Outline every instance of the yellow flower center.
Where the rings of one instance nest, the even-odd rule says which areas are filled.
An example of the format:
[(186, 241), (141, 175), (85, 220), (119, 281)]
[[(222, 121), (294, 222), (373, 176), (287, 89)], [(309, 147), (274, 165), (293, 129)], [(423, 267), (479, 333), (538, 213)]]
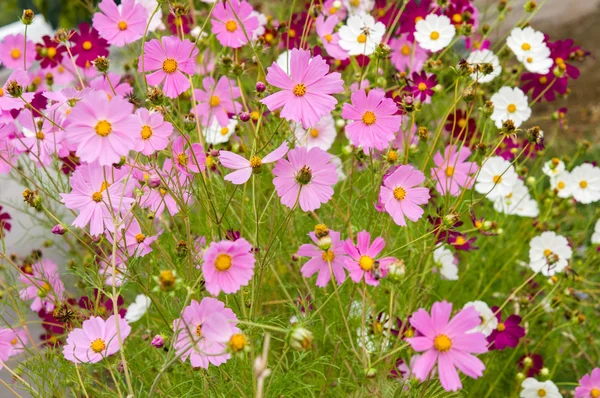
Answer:
[(374, 259), (368, 256), (361, 256), (359, 262), (359, 266), (365, 271), (369, 271), (373, 268), (374, 264)]
[(211, 107), (215, 107), (219, 105), (220, 105), (220, 98), (218, 96), (213, 95), (210, 99), (210, 103)]
[(498, 184), (502, 181), (502, 177), (499, 175), (495, 175), (493, 178), (493, 182), (496, 184)]
[(94, 192), (92, 195), (92, 199), (93, 201), (98, 203), (98, 202), (102, 201), (102, 193), (100, 192)]
[(311, 128), (313, 129), (310, 129), (309, 134), (312, 136), (310, 137), (317, 138), (319, 135), (319, 130), (315, 128)]
[(293, 89), (293, 94), (298, 97), (304, 96), (306, 93), (306, 87), (304, 84), (300, 83), (298, 85), (297, 83)]
[(515, 104), (509, 104), (507, 107), (507, 111), (510, 113), (514, 113), (517, 109)]
[(481, 229), (483, 227), (483, 223), (481, 221), (477, 220), (475, 223), (475, 227), (478, 229)]
[(124, 21), (119, 21), (117, 25), (120, 30), (122, 31), (126, 30), (128, 26), (126, 22)]
[(52, 287), (46, 282), (44, 282), (40, 287), (38, 294), (41, 297), (45, 297), (52, 289)]
[(141, 135), (142, 139), (146, 140), (152, 137), (153, 133), (153, 132), (150, 126), (146, 125), (143, 125), (141, 131)]
[(296, 32), (295, 30), (290, 28), (288, 32), (288, 36), (292, 38), (295, 38), (296, 36)]
[(452, 21), (457, 24), (461, 23), (463, 20), (462, 15), (457, 13), (455, 13), (452, 17)]
[(435, 31), (432, 31), (430, 34), (430, 39), (433, 40), (438, 40), (440, 36), (439, 32)]
[(21, 53), (20, 49), (16, 48), (11, 51), (11, 57), (14, 59), (18, 59), (20, 57)]
[(187, 166), (189, 160), (188, 156), (184, 153), (182, 153), (177, 156), (177, 158), (178, 164), (182, 166)]
[(231, 336), (229, 343), (229, 346), (232, 350), (237, 352), (242, 350), (246, 347), (247, 343), (246, 337), (242, 334), (238, 333)]
[(523, 51), (529, 51), (531, 49), (531, 45), (528, 43), (523, 43), (521, 47)]
[(557, 187), (559, 190), (564, 189), (565, 185), (566, 184), (562, 181), (560, 181), (559, 183), (558, 181)]
[(424, 17), (419, 16), (415, 17), (415, 23), (419, 22), (419, 21), (424, 19), (422, 18)]
[(212, 156), (208, 155), (206, 158), (205, 163), (206, 167), (211, 168), (213, 168), (212, 167), (214, 163), (214, 158)]
[(159, 273), (159, 282), (162, 288), (169, 288), (173, 286), (175, 284), (176, 278), (175, 274), (170, 270), (164, 270)]
[(4, 91), (2, 87), (0, 87), (0, 97), (3, 97), (4, 93)]
[(450, 338), (443, 334), (439, 334), (441, 335), (436, 336), (434, 340), (434, 346), (437, 351), (444, 353), (450, 350), (452, 346), (452, 342)]
[(581, 180), (579, 184), (582, 189), (586, 189), (588, 185), (588, 182), (585, 180)]
[(411, 47), (406, 44), (404, 44), (401, 48), (400, 52), (401, 52), (402, 55), (406, 56), (410, 55), (411, 51)]
[(228, 20), (225, 25), (227, 31), (231, 32), (235, 32), (237, 29), (237, 24), (236, 22), (232, 20)]
[(332, 15), (336, 13), (338, 9), (334, 7), (330, 7), (329, 9), (329, 13)]
[(427, 91), (427, 85), (424, 83), (422, 82), (418, 84), (418, 87), (417, 85), (419, 91), (424, 92), (426, 89)]
[(552, 253), (552, 251), (548, 249), (545, 249), (543, 253), (545, 257), (547, 257), (551, 255)]
[(394, 163), (398, 160), (399, 156), (397, 151), (393, 150), (389, 150), (387, 154), (387, 158), (388, 162), (393, 163)]
[(533, 58), (531, 57), (529, 57), (526, 59), (527, 63), (532, 63), (533, 62)]
[(135, 240), (136, 238), (137, 243), (141, 243), (144, 242), (144, 241), (146, 237), (144, 234), (140, 233), (135, 235)]
[(499, 323), (497, 326), (497, 331), (502, 332), (506, 329), (506, 325), (505, 327), (504, 323)]
[(260, 157), (256, 156), (252, 156), (250, 160), (250, 164), (251, 168), (255, 169), (261, 167), (262, 163), (262, 159)]
[(100, 353), (105, 350), (106, 346), (106, 343), (101, 339), (99, 338), (92, 341), (90, 347), (95, 353)]
[(600, 389), (596, 388), (593, 388), (590, 392), (590, 397), (593, 398), (599, 398), (600, 396)]
[(36, 133), (36, 138), (40, 140), (43, 140), (45, 138), (45, 134), (41, 131)]
[(50, 58), (54, 58), (56, 56), (57, 52), (56, 48), (54, 47), (50, 47), (48, 48), (47, 49), (47, 56)]
[(404, 336), (408, 338), (410, 338), (414, 336), (414, 334), (415, 334), (413, 329), (409, 328), (404, 332)]
[(394, 189), (393, 194), (396, 200), (400, 201), (406, 198), (406, 190), (402, 187), (398, 187)]
[(459, 118), (458, 125), (461, 129), (465, 127), (467, 123), (467, 120), (465, 118), (461, 118), (460, 120)]
[(325, 251), (323, 251), (322, 256), (322, 258), (324, 261), (331, 262), (334, 260), (335, 256), (334, 252), (329, 249)]
[(374, 124), (376, 121), (376, 117), (375, 113), (371, 111), (368, 111), (363, 114), (362, 119), (363, 123), (368, 126)]
[(363, 33), (361, 33), (357, 38), (358, 43), (365, 44), (367, 40), (367, 36)]
[(325, 38), (327, 42), (331, 42), (332, 40), (332, 35), (330, 34), (326, 34), (325, 36), (324, 34), (324, 38)]
[(462, 236), (458, 236), (455, 240), (453, 244), (457, 246), (461, 246), (465, 244), (466, 242), (466, 241)]
[(197, 336), (202, 337), (202, 326), (201, 324), (196, 326), (196, 330), (195, 332)]
[(221, 127), (220, 133), (222, 136), (226, 136), (229, 132), (229, 128), (227, 127), (223, 127), (222, 129)]
[(95, 130), (97, 134), (103, 137), (105, 137), (111, 133), (112, 129), (111, 123), (106, 120), (101, 120), (95, 125)]
[(220, 271), (226, 271), (231, 268), (232, 262), (232, 258), (230, 255), (226, 254), (222, 253), (224, 254), (219, 254), (215, 260), (215, 267)]
[(15, 338), (11, 340), (10, 344), (12, 345), (16, 345), (18, 341), (18, 340), (19, 339)]
[(169, 74), (171, 74), (177, 71), (178, 64), (175, 60), (171, 58), (167, 58), (163, 63), (162, 67), (163, 71)]
[(360, 0), (351, 0), (350, 3), (353, 7), (359, 7), (360, 5)]
[(84, 41), (83, 45), (82, 43), (82, 48), (85, 50), (90, 50), (92, 47), (92, 43), (89, 41)]
[(547, 394), (546, 390), (544, 389), (539, 389), (537, 392), (538, 397), (545, 397)]
[(454, 167), (450, 166), (448, 166), (445, 171), (446, 175), (449, 177), (453, 176), (454, 172)]

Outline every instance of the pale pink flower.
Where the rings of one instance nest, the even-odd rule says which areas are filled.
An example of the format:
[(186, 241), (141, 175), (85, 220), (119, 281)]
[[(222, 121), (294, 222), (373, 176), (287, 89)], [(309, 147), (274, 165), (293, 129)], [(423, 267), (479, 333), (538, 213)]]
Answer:
[(253, 9), (251, 5), (245, 1), (235, 0), (231, 0), (226, 2), (219, 1), (215, 6), (212, 13), (212, 33), (215, 34), (218, 40), (223, 46), (233, 48), (239, 48), (246, 44), (253, 35), (255, 30), (259, 29), (259, 21), (256, 15), (253, 14)]
[[(7, 68), (15, 69), (22, 68), (29, 69), (35, 60), (37, 54), (35, 44), (30, 40), (25, 41), (24, 34), (17, 34), (15, 35), (6, 35), (0, 43), (0, 63)], [(26, 57), (26, 64), (24, 61), (24, 57)]]
[(339, 39), (340, 41), (339, 33), (334, 32), (336, 26), (339, 22), (338, 17), (334, 15), (325, 19), (323, 15), (319, 15), (316, 20), (316, 33), (321, 40), (324, 48), (331, 57), (338, 60), (344, 60), (349, 57), (348, 52), (338, 45)]
[(309, 278), (318, 272), (318, 276), (316, 282), (316, 286), (324, 287), (331, 281), (331, 274), (333, 274), (338, 284), (342, 284), (346, 277), (345, 270), (347, 258), (343, 243), (340, 239), (340, 233), (329, 229), (329, 236), (331, 240), (331, 247), (326, 250), (322, 250), (317, 246), (319, 241), (314, 232), (310, 232), (309, 235), (314, 244), (304, 244), (299, 247), (297, 254), (299, 256), (312, 257), (304, 265), (301, 269), (301, 273), (305, 278)]
[(122, 76), (117, 73), (109, 72), (105, 75), (101, 75), (91, 80), (89, 84), (91, 88), (97, 91), (102, 91), (106, 93), (108, 99), (112, 99), (115, 95), (123, 97), (128, 94), (133, 92), (133, 89), (129, 83), (125, 82), (121, 82)]
[(234, 101), (241, 96), (240, 90), (233, 79), (230, 79), (222, 75), (216, 84), (214, 78), (210, 77), (205, 77), (202, 81), (203, 89), (198, 89), (194, 90), (194, 96), (197, 103), (193, 110), (200, 123), (209, 127), (215, 118), (223, 128), (229, 124), (229, 118), (228, 114), (238, 114), (242, 109), (241, 103)]
[(58, 265), (52, 261), (47, 259), (42, 259), (31, 266), (31, 273), (22, 272), (18, 278), (22, 282), (27, 286), (19, 291), (21, 300), (33, 300), (30, 307), (32, 311), (39, 311), (43, 309), (47, 312), (52, 312), (56, 305), (63, 300), (64, 290), (64, 285), (60, 278)]
[[(5, 362), (10, 358), (18, 355), (24, 352), (24, 346), (28, 343), (27, 332), (23, 329), (0, 328), (0, 361)], [(3, 368), (2, 364), (0, 362), (0, 370)]]
[(187, 143), (181, 135), (173, 142), (172, 146), (173, 158), (175, 165), (180, 171), (189, 176), (193, 173), (199, 173), (205, 170), (206, 155), (201, 144), (197, 143)]
[(450, 145), (445, 148), (443, 156), (439, 151), (434, 157), (434, 162), (437, 167), (431, 169), (431, 175), (432, 179), (436, 180), (436, 189), (441, 195), (449, 194), (453, 196), (458, 196), (460, 192), (461, 188), (471, 188), (474, 181), (475, 174), (478, 168), (477, 163), (473, 162), (467, 162), (466, 159), (471, 155), (471, 151), (466, 147), (462, 147), (457, 151), (456, 145)]
[(395, 38), (390, 41), (391, 54), (390, 59), (391, 62), (398, 71), (410, 73), (415, 72), (420, 72), (423, 68), (424, 64), (428, 57), (428, 52), (415, 43), (410, 41), (406, 38), (402, 37), (403, 38)]
[[(63, 354), (66, 360), (76, 363), (95, 363), (100, 361), (106, 357), (117, 353), (121, 348), (120, 341), (124, 341), (130, 334), (131, 328), (125, 319), (120, 316), (116, 319), (112, 314), (106, 321), (100, 317), (93, 316), (83, 322), (81, 328), (77, 328), (72, 330), (67, 337), (66, 344), (63, 348)], [(117, 321), (120, 328), (117, 332)]]
[(385, 209), (392, 217), (395, 223), (402, 226), (406, 226), (406, 222), (405, 217), (414, 222), (421, 218), (424, 212), (420, 206), (425, 204), (431, 199), (428, 188), (416, 186), (423, 183), (425, 179), (424, 174), (410, 165), (400, 165), (392, 174), (385, 178), (383, 184), (380, 188), (379, 198)]
[(109, 44), (122, 47), (141, 38), (144, 34), (148, 18), (148, 14), (142, 5), (136, 4), (135, 0), (123, 0), (119, 8), (113, 0), (102, 0), (98, 5), (101, 11), (94, 14), (93, 21), (93, 27), (99, 32), (100, 36), (107, 40)]
[(138, 129), (139, 133), (136, 138), (136, 145), (134, 149), (142, 153), (147, 156), (151, 155), (156, 152), (167, 148), (169, 142), (169, 138), (173, 132), (173, 127), (171, 123), (164, 121), (163, 115), (159, 112), (151, 112), (144, 108), (139, 108), (136, 112), (139, 121), (139, 125)]
[(253, 156), (248, 160), (230, 151), (220, 151), (219, 158), (220, 163), (225, 167), (236, 171), (230, 173), (223, 178), (237, 185), (243, 184), (248, 181), (253, 173), (258, 173), (262, 171), (262, 165), (277, 161), (284, 157), (288, 150), (288, 146), (287, 142), (283, 142), (277, 149), (267, 155), (263, 159), (257, 156)]

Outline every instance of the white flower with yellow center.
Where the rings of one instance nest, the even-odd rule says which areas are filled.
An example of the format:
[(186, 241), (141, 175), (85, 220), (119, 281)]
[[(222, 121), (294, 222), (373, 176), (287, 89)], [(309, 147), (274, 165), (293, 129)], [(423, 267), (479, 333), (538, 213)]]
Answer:
[(594, 231), (591, 237), (591, 243), (596, 245), (600, 245), (600, 220), (599, 218), (595, 224), (595, 226)]
[(494, 200), (499, 197), (505, 196), (511, 193), (514, 185), (519, 178), (512, 164), (508, 161), (499, 156), (493, 156), (484, 162), (476, 178), (475, 189), (478, 193), (486, 195), (488, 199)]
[(446, 47), (450, 44), (456, 33), (456, 30), (449, 18), (444, 15), (429, 14), (426, 18), (418, 21), (415, 26), (416, 30), (414, 36), (417, 42), (421, 48), (434, 52), (438, 52)]
[(571, 193), (573, 182), (570, 171), (565, 170), (555, 176), (551, 177), (550, 182), (551, 189), (557, 191), (557, 196), (564, 199), (568, 198), (572, 195)]
[(498, 325), (498, 321), (494, 313), (488, 305), (487, 303), (478, 300), (478, 301), (469, 302), (465, 304), (464, 308), (471, 306), (475, 308), (478, 313), (481, 320), (481, 324), (475, 328), (469, 331), (469, 333), (473, 333), (480, 332), (487, 336), (488, 336), (496, 329)]
[(128, 323), (132, 323), (137, 321), (141, 319), (145, 314), (150, 307), (152, 302), (150, 298), (143, 294), (137, 295), (134, 303), (130, 304), (127, 310), (125, 317)]
[(535, 30), (529, 26), (524, 28), (513, 28), (506, 42), (507, 45), (515, 55), (520, 62), (523, 62), (527, 57), (539, 52), (546, 48), (545, 38), (543, 33)]
[(537, 380), (533, 378), (526, 378), (522, 383), (521, 387), (523, 388), (520, 395), (520, 398), (563, 398), (562, 394), (560, 393), (558, 388), (552, 381), (548, 380), (542, 382)]
[[(486, 83), (490, 82), (500, 75), (502, 70), (498, 57), (491, 51), (487, 49), (481, 50), (476, 50), (472, 52), (467, 59), (468, 64), (477, 64), (473, 66), (479, 66), (479, 70), (477, 70), (472, 74), (470, 75), (473, 80), (476, 80), (480, 83)], [(489, 64), (493, 67), (491, 73), (484, 74), (480, 71), (482, 64)]]
[(238, 121), (236, 117), (232, 117), (229, 121), (226, 127), (222, 127), (215, 117), (210, 126), (205, 128), (203, 132), (205, 139), (207, 144), (211, 144), (214, 145), (224, 143), (229, 141), (230, 137), (234, 134)]
[(494, 202), (494, 209), (499, 212), (511, 215), (516, 215), (524, 217), (537, 217), (539, 214), (539, 208), (537, 203), (531, 196), (527, 188), (522, 180), (517, 179), (511, 190), (511, 192), (506, 195), (497, 197)]
[(558, 235), (552, 231), (547, 231), (533, 238), (530, 243), (529, 257), (530, 257), (529, 265), (534, 272), (540, 272), (545, 276), (552, 276), (556, 273), (560, 273), (567, 267), (572, 256), (572, 250), (567, 240), (564, 236)]
[(556, 177), (565, 171), (565, 163), (558, 158), (552, 158), (551, 160), (547, 161), (544, 165), (542, 170), (544, 174), (552, 178)]
[(522, 90), (518, 87), (512, 88), (504, 86), (496, 93), (490, 99), (494, 106), (494, 110), (490, 118), (494, 121), (497, 128), (502, 128), (503, 123), (508, 120), (511, 120), (517, 128), (524, 122), (528, 120), (531, 115), (531, 109), (528, 103), (528, 98)]
[(584, 163), (574, 168), (570, 174), (571, 177), (570, 192), (574, 199), (583, 204), (589, 204), (600, 200), (600, 168), (596, 167), (589, 163)]
[(380, 22), (376, 22), (372, 16), (368, 15), (356, 15), (348, 18), (346, 24), (339, 29), (339, 33), (340, 39), (338, 44), (351, 55), (371, 55), (382, 41), (386, 29), (384, 24)]
[(294, 132), (297, 141), (297, 146), (306, 146), (308, 150), (314, 147), (318, 147), (326, 151), (330, 149), (336, 137), (337, 133), (334, 120), (331, 115), (324, 115), (316, 125), (310, 128), (306, 129), (299, 123), (295, 125)]
[(439, 267), (439, 271), (441, 275), (444, 279), (451, 280), (458, 280), (458, 268), (455, 262), (455, 258), (453, 252), (444, 246), (439, 246), (433, 253), (434, 263)]

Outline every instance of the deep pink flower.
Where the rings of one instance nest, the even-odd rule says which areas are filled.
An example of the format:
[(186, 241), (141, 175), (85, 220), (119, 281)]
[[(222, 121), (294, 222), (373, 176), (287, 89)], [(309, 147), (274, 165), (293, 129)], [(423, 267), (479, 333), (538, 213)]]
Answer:
[(378, 286), (379, 280), (387, 275), (389, 265), (397, 261), (395, 257), (387, 257), (379, 258), (379, 255), (385, 246), (385, 240), (381, 237), (376, 238), (370, 243), (371, 237), (370, 233), (363, 230), (357, 234), (357, 242), (356, 246), (350, 238), (343, 242), (345, 252), (348, 256), (345, 261), (350, 278), (357, 283), (364, 279), (367, 285)]
[(262, 165), (278, 161), (285, 156), (288, 151), (288, 146), (287, 142), (283, 142), (277, 149), (267, 155), (263, 159), (257, 156), (253, 156), (248, 160), (232, 152), (226, 151), (220, 151), (219, 156), (219, 160), (224, 167), (235, 170), (237, 170), (225, 176), (224, 179), (238, 185), (243, 184), (248, 181), (253, 173), (260, 173), (262, 170)]
[(518, 362), (518, 368), (524, 370), (527, 377), (534, 377), (539, 375), (544, 365), (542, 356), (537, 354), (528, 354), (521, 357)]
[(107, 41), (99, 35), (98, 31), (86, 23), (81, 23), (78, 28), (80, 32), (75, 32), (69, 40), (74, 43), (71, 49), (72, 55), (76, 57), (75, 64), (83, 68), (89, 68), (91, 64), (97, 57), (101, 56), (105, 57), (109, 55), (108, 49), (109, 45)]
[(316, 18), (316, 33), (321, 40), (324, 48), (331, 57), (338, 60), (344, 60), (349, 57), (348, 52), (340, 47), (338, 43), (339, 41), (339, 33), (334, 32), (334, 30), (339, 21), (338, 17), (334, 15), (326, 19), (321, 15)]
[(0, 237), (1, 239), (4, 235), (4, 231), (10, 232), (12, 227), (11, 223), (9, 222), (12, 218), (9, 213), (1, 211), (4, 209), (3, 208), (0, 204)]
[(576, 387), (574, 393), (576, 398), (595, 398), (600, 397), (600, 368), (597, 367), (593, 369), (591, 373), (583, 376), (579, 381), (580, 386)]
[(27, 274), (23, 273), (19, 275), (19, 280), (27, 286), (19, 291), (21, 300), (33, 300), (30, 307), (31, 311), (38, 311), (42, 309), (50, 313), (55, 307), (55, 304), (63, 300), (64, 289), (64, 285), (60, 278), (58, 265), (52, 261), (47, 259), (42, 259), (32, 265), (32, 274)]
[(317, 147), (308, 150), (304, 147), (298, 147), (288, 152), (288, 160), (284, 159), (278, 160), (273, 170), (274, 178), (273, 183), (278, 195), (281, 199), (281, 203), (292, 209), (298, 201), (302, 210), (306, 212), (315, 210), (330, 200), (334, 192), (332, 186), (337, 183), (338, 179), (335, 165), (331, 161), (331, 155)]
[(192, 25), (194, 22), (192, 15), (188, 13), (188, 14), (180, 16), (175, 16), (171, 11), (167, 18), (167, 23), (169, 28), (173, 35), (179, 36), (182, 30), (184, 34), (189, 34), (191, 30), (190, 25)]
[(471, 151), (464, 146), (459, 149), (454, 145), (450, 145), (445, 148), (444, 153), (438, 152), (434, 157), (434, 161), (436, 168), (431, 168), (431, 178), (437, 181), (436, 186), (437, 191), (442, 195), (449, 194), (453, 196), (458, 196), (460, 192), (461, 188), (469, 188), (473, 185), (474, 179), (474, 174), (478, 168), (477, 162), (467, 162), (466, 159), (471, 155)]
[(431, 0), (421, 0), (418, 4), (416, 0), (409, 0), (400, 17), (398, 33), (408, 33), (408, 38), (412, 40), (415, 29), (416, 22), (427, 17), (431, 4)]
[(109, 100), (105, 94), (101, 92), (94, 91), (89, 94), (74, 107), (68, 119), (70, 123), (67, 128), (66, 140), (76, 147), (76, 154), (84, 162), (97, 162), (101, 165), (109, 165), (120, 162), (122, 156), (126, 156), (135, 146), (135, 136), (131, 133), (138, 130), (139, 122), (137, 117), (132, 115), (133, 105), (126, 100), (117, 96)]
[(373, 148), (379, 150), (385, 149), (394, 138), (396, 133), (399, 129), (402, 121), (402, 116), (396, 114), (398, 110), (395, 103), (392, 99), (385, 97), (385, 92), (380, 89), (373, 89), (367, 94), (364, 89), (352, 93), (351, 98), (352, 104), (344, 103), (342, 111), (342, 117), (350, 121), (345, 128), (348, 136), (352, 144), (356, 146), (361, 146), (366, 150)]
[(487, 338), (487, 340), (490, 344), (490, 350), (503, 350), (508, 347), (513, 348), (517, 347), (520, 339), (525, 336), (525, 329), (520, 324), (522, 319), (519, 315), (512, 314), (502, 322), (501, 312), (497, 306), (493, 306), (491, 309), (496, 315), (498, 322), (498, 326)]
[(55, 41), (48, 35), (42, 37), (43, 43), (36, 43), (36, 53), (37, 51), (36, 60), (40, 61), (41, 68), (56, 67), (62, 60), (66, 53), (66, 49), (65, 46)]
[[(76, 363), (96, 363), (108, 356), (113, 355), (121, 349), (121, 345), (119, 341), (124, 341), (130, 334), (131, 328), (125, 319), (119, 316), (118, 320), (113, 314), (106, 320), (94, 316), (83, 322), (82, 326), (71, 331), (67, 337), (66, 344), (63, 348), (63, 354), (66, 360)], [(119, 325), (119, 331), (117, 331), (117, 321)]]
[(147, 156), (151, 155), (156, 152), (165, 149), (169, 143), (169, 138), (173, 131), (173, 127), (171, 123), (165, 121), (161, 113), (159, 112), (151, 112), (144, 108), (140, 108), (136, 111), (139, 121), (139, 125), (138, 129), (139, 133), (136, 138), (135, 150), (140, 152)]
[(310, 51), (293, 48), (290, 54), (290, 75), (286, 74), (282, 68), (275, 62), (269, 67), (266, 79), (268, 83), (282, 90), (261, 100), (271, 112), (282, 108), (280, 115), (285, 119), (301, 123), (305, 129), (316, 125), (324, 114), (329, 114), (335, 107), (337, 100), (332, 95), (343, 91), (343, 82), (339, 73), (328, 73), (329, 67), (325, 61), (318, 55), (311, 59)]
[(259, 21), (256, 15), (254, 15), (252, 6), (247, 1), (234, 0), (224, 2), (218, 1), (213, 10), (212, 17), (212, 32), (223, 46), (233, 48), (239, 48), (246, 44), (253, 35), (255, 30), (259, 28)]
[(325, 287), (330, 282), (332, 272), (338, 284), (342, 284), (346, 276), (345, 271), (347, 257), (344, 247), (344, 242), (340, 240), (340, 233), (329, 229), (329, 236), (331, 240), (331, 247), (324, 251), (317, 246), (319, 240), (316, 236), (314, 232), (310, 232), (309, 235), (314, 244), (304, 244), (299, 247), (297, 254), (299, 256), (312, 257), (304, 265), (301, 269), (301, 273), (305, 278), (309, 278), (318, 272), (318, 276), (316, 282), (316, 286)]
[(467, 112), (461, 109), (458, 109), (454, 112), (450, 113), (447, 119), (447, 122), (445, 126), (445, 130), (451, 133), (452, 138), (457, 139), (455, 140), (463, 141), (467, 144), (470, 142), (475, 133), (477, 128), (475, 119), (471, 117), (467, 118)]
[[(11, 357), (16, 356), (24, 352), (24, 347), (28, 342), (27, 334), (24, 329), (0, 328), (0, 361), (5, 362)], [(3, 368), (2, 364), (0, 364), (0, 370)]]
[(113, 0), (103, 0), (97, 5), (102, 12), (95, 13), (93, 19), (93, 26), (103, 38), (107, 40), (109, 44), (122, 47), (143, 37), (148, 18), (147, 12), (141, 4), (137, 4), (134, 0), (123, 0), (119, 8)]
[(194, 96), (197, 103), (193, 110), (196, 116), (204, 126), (210, 126), (215, 118), (222, 127), (227, 127), (230, 121), (228, 114), (238, 114), (242, 109), (241, 103), (234, 101), (241, 96), (240, 90), (233, 79), (230, 79), (225, 76), (221, 76), (216, 85), (213, 77), (205, 77), (202, 82), (204, 88), (194, 90)]
[(226, 349), (226, 344), (233, 334), (241, 332), (236, 326), (238, 321), (234, 312), (217, 299), (206, 297), (199, 303), (194, 299), (183, 311), (181, 317), (173, 320), (173, 328), (175, 336), (174, 346), (178, 355), (184, 363), (189, 358), (192, 366), (207, 369), (210, 363), (216, 366), (226, 363), (230, 356)]
[(421, 336), (406, 339), (415, 351), (424, 353), (416, 360), (412, 370), (413, 375), (420, 381), (425, 381), (430, 375), (437, 362), (437, 369), (442, 387), (447, 391), (456, 391), (463, 387), (456, 368), (466, 375), (475, 379), (483, 375), (486, 366), (476, 357), (471, 354), (481, 354), (487, 352), (487, 343), (484, 333), (471, 331), (482, 323), (479, 314), (472, 306), (464, 308), (451, 319), (452, 304), (445, 301), (433, 303), (431, 317), (426, 310), (420, 309), (414, 313), (410, 319), (410, 323)]
[(153, 72), (145, 76), (149, 85), (158, 86), (164, 82), (163, 91), (168, 98), (176, 98), (190, 87), (190, 82), (186, 75), (193, 75), (195, 68), (195, 59), (198, 53), (196, 46), (189, 39), (182, 40), (175, 36), (163, 36), (160, 41), (156, 38), (145, 44), (144, 52), (144, 56), (139, 56), (138, 67), (139, 72)]
[(418, 221), (422, 216), (424, 212), (420, 206), (425, 204), (430, 200), (429, 188), (416, 186), (423, 183), (425, 179), (424, 174), (410, 165), (401, 165), (389, 176), (384, 179), (383, 184), (380, 188), (379, 198), (381, 202), (394, 221), (397, 225), (406, 226), (406, 218), (414, 222)]
[(227, 294), (235, 293), (243, 286), (247, 285), (254, 275), (254, 268), (255, 260), (254, 256), (251, 252), (252, 246), (247, 240), (241, 238), (234, 241), (229, 240), (225, 240), (218, 242), (212, 242), (204, 252), (203, 259), (202, 271), (204, 275), (206, 290), (213, 295), (216, 296), (222, 291)]
[(181, 135), (173, 142), (172, 147), (173, 157), (176, 167), (189, 177), (193, 173), (199, 173), (205, 170), (206, 155), (201, 144), (197, 143), (193, 143), (189, 144)]
[(473, 25), (473, 30), (476, 30), (478, 26), (479, 13), (477, 8), (471, 2), (471, 0), (454, 0), (449, 2), (448, 6), (445, 10), (444, 14), (449, 18), (451, 22), (457, 29), (465, 23)]
[[(17, 34), (15, 35), (6, 35), (0, 44), (0, 63), (7, 68), (15, 69), (22, 68), (29, 69), (36, 58), (36, 46), (30, 39), (25, 42), (23, 34)], [(26, 64), (24, 61), (24, 57), (26, 57)]]
[(468, 238), (468, 236), (460, 233), (449, 235), (448, 239), (448, 243), (453, 246), (456, 250), (467, 251), (477, 250), (479, 248), (473, 244), (477, 239), (476, 237)]
[(556, 67), (567, 76), (572, 79), (577, 79), (580, 74), (580, 70), (569, 62), (576, 57), (573, 56), (582, 48), (574, 45), (574, 41), (571, 39), (565, 39), (567, 40), (547, 41), (547, 45), (551, 52), (550, 56), (554, 61)]
[(406, 87), (406, 90), (412, 93), (415, 99), (419, 100), (423, 103), (430, 103), (432, 97), (434, 93), (433, 89), (437, 84), (437, 79), (435, 74), (428, 74), (424, 71), (421, 71), (421, 73), (413, 72), (412, 75), (412, 84)]
[(566, 93), (567, 87), (567, 77), (556, 78), (553, 72), (551, 70), (548, 74), (542, 75), (534, 73), (526, 72), (521, 75), (521, 88), (527, 93), (532, 90), (531, 97), (540, 101), (544, 99), (549, 102), (555, 101), (557, 94), (562, 95)]
[(393, 38), (390, 42), (391, 54), (390, 59), (392, 63), (398, 71), (411, 73), (412, 72), (420, 72), (422, 69), (428, 57), (428, 52), (414, 42), (403, 37), (401, 38)]

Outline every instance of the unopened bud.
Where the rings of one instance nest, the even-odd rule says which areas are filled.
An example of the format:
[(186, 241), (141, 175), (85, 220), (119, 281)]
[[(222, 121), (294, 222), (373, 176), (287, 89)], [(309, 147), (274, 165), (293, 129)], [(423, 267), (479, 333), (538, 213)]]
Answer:
[(21, 22), (25, 25), (31, 25), (33, 22), (35, 14), (34, 13), (31, 9), (25, 9), (23, 12), (21, 19)]

